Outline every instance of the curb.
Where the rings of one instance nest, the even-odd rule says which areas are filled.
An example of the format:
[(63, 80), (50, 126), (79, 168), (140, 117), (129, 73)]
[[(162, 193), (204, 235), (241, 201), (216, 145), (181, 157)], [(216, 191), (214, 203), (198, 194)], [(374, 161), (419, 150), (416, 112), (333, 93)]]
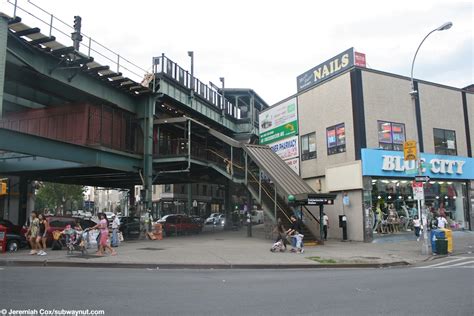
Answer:
[(138, 269), (151, 269), (155, 270), (164, 269), (170, 270), (189, 269), (199, 270), (228, 269), (330, 269), (341, 268), (345, 269), (352, 268), (380, 268), (401, 267), (411, 265), (405, 261), (401, 261), (386, 263), (365, 263), (353, 264), (349, 263), (343, 264), (174, 264), (170, 263), (164, 264), (140, 263), (86, 263), (76, 262), (54, 261), (32, 261), (10, 260), (0, 260), (0, 266), (7, 267), (65, 267), (88, 268), (105, 268)]

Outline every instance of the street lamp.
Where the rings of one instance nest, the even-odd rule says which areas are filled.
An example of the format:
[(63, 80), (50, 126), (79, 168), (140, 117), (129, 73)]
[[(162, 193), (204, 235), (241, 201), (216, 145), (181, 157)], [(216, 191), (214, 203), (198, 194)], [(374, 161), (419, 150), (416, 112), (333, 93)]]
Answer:
[(225, 94), (224, 90), (225, 86), (225, 78), (223, 77), (221, 77), (219, 78), (222, 84), (222, 101), (223, 105), (222, 105), (223, 107), (222, 112), (223, 110), (223, 115), (225, 115), (226, 111)]
[(414, 65), (418, 52), (420, 48), (426, 39), (433, 33), (437, 31), (442, 31), (450, 29), (453, 25), (453, 23), (451, 22), (447, 22), (436, 28), (434, 29), (427, 34), (423, 39), (419, 45), (414, 55), (411, 67), (411, 89), (410, 95), (414, 98), (416, 98), (419, 92), (415, 90), (413, 77)]
[[(418, 91), (415, 89), (413, 76), (414, 66), (415, 61), (419, 50), (422, 45), (427, 38), (433, 33), (437, 31), (442, 31), (447, 30), (451, 28), (453, 24), (452, 22), (447, 22), (436, 28), (431, 31), (426, 35), (418, 46), (412, 61), (411, 70), (410, 80), (411, 84), (411, 90), (409, 94), (411, 95), (414, 104), (415, 124), (417, 120), (416, 111), (416, 99), (418, 96)], [(423, 225), (424, 225), (423, 234), (422, 254), (427, 255), (429, 254), (429, 247), (427, 229), (428, 224), (427, 219), (425, 212), (422, 213), (421, 210), (422, 204), (420, 200), (418, 200), (418, 212)], [(418, 132), (418, 127), (415, 127), (415, 132), (417, 143), (417, 148), (418, 156), (417, 160), (416, 165), (418, 169), (418, 175), (422, 175), (422, 166), (421, 166), (419, 142), (420, 136)]]
[(190, 57), (191, 61), (191, 66), (190, 70), (191, 74), (191, 90), (193, 93), (194, 89), (194, 52), (192, 51), (188, 51), (188, 56)]

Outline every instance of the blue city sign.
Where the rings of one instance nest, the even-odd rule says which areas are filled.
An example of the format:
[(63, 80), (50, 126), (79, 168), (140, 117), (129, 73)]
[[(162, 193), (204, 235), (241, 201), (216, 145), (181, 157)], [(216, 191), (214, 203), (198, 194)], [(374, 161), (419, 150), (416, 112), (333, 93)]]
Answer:
[[(416, 161), (405, 161), (403, 152), (397, 151), (390, 151), (375, 149), (362, 149), (361, 153), (362, 163), (362, 172), (364, 176), (396, 177), (411, 178), (418, 174), (416, 167)], [(422, 175), (437, 179), (447, 179), (470, 180), (474, 179), (474, 158), (454, 156), (421, 153), (420, 158), (422, 162)]]

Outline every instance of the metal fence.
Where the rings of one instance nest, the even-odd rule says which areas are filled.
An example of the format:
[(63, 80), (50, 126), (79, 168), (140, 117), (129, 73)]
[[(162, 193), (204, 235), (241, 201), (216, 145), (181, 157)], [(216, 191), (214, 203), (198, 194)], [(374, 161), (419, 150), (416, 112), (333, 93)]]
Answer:
[[(31, 27), (37, 27), (42, 28), (42, 34), (55, 37), (57, 42), (67, 46), (72, 46), (71, 34), (74, 30), (73, 26), (49, 12), (36, 5), (33, 0), (6, 0), (12, 7), (12, 17), (20, 16), (22, 20), (21, 22)], [(141, 82), (147, 72), (147, 70), (137, 65), (121, 55), (117, 52), (109, 48), (85, 34), (81, 32), (83, 39), (80, 45), (80, 50), (89, 57), (93, 57), (95, 62), (102, 65), (109, 65), (111, 70), (122, 73), (123, 77), (127, 77), (137, 82)]]

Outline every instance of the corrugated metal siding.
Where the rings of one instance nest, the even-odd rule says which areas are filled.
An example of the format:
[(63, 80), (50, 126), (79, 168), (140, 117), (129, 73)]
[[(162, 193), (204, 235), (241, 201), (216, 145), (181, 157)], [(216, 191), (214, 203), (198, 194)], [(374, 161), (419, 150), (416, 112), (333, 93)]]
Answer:
[(270, 177), (270, 179), (288, 195), (291, 194), (293, 195), (305, 193), (315, 193), (313, 189), (290, 168), (282, 159), (267, 146), (244, 144), (243, 147), (244, 149), (255, 163)]

